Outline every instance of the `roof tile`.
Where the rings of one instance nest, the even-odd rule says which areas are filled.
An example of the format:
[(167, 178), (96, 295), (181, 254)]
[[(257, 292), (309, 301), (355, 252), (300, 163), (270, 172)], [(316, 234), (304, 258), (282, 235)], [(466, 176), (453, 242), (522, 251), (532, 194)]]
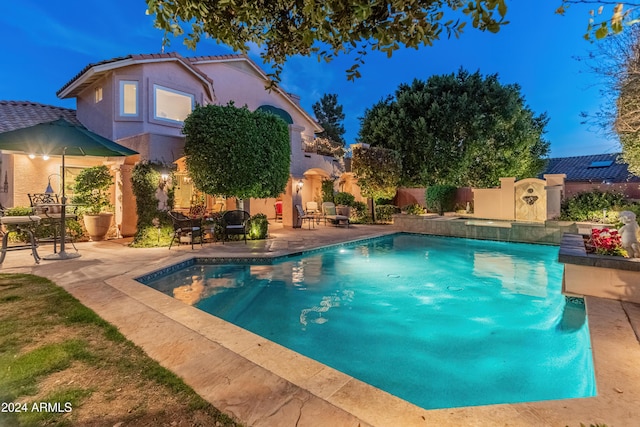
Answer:
[(32, 126), (38, 124), (52, 121), (63, 118), (72, 123), (81, 125), (80, 121), (76, 118), (76, 110), (56, 106), (48, 105), (27, 101), (0, 101), (0, 133)]
[[(623, 162), (620, 152), (611, 154), (602, 154), (549, 159), (545, 170), (542, 174), (566, 174), (566, 181), (591, 182), (599, 183), (606, 182), (616, 183), (631, 182), (640, 182), (640, 177), (633, 174), (628, 170), (628, 165)], [(610, 166), (600, 167), (595, 167), (591, 166), (593, 162), (606, 162), (608, 161), (612, 162)]]

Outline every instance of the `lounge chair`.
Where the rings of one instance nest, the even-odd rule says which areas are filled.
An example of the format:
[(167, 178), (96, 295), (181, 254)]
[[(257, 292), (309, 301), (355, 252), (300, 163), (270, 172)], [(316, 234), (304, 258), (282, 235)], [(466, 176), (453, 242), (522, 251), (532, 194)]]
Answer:
[(200, 241), (201, 247), (203, 242), (202, 235), (202, 217), (195, 218), (191, 218), (179, 212), (168, 212), (169, 217), (171, 218), (174, 230), (174, 234), (169, 246), (169, 251), (176, 237), (180, 243), (191, 243), (192, 249), (194, 249), (194, 241), (197, 237)]
[(246, 244), (247, 240), (246, 236), (250, 215), (248, 212), (241, 210), (232, 210), (224, 213), (223, 218), (223, 231), (224, 233), (223, 244), (230, 234), (243, 235), (245, 244)]
[(312, 214), (308, 214), (304, 212), (301, 205), (295, 205), (298, 214), (298, 218), (300, 221), (301, 228), (305, 220), (308, 222), (308, 226), (309, 230), (311, 228), (311, 224), (314, 224), (314, 228), (315, 228), (315, 224), (316, 216)]
[(325, 226), (327, 221), (328, 220), (336, 226), (341, 225), (346, 225), (348, 228), (350, 224), (348, 217), (343, 215), (336, 215), (336, 209), (335, 204), (331, 202), (323, 202), (322, 205), (322, 209), (323, 217), (325, 221)]

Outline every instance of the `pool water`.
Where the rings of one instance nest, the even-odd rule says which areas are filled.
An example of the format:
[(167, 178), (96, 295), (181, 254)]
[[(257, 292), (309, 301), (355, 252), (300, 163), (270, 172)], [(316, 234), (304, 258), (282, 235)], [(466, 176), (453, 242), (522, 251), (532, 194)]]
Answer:
[(253, 265), (195, 265), (153, 281), (149, 285), (199, 308), (424, 408), (428, 409), (594, 396), (596, 391), (590, 341), (584, 306), (580, 301), (567, 301), (561, 293), (562, 265), (557, 262), (558, 247), (405, 234), (391, 236), (282, 259), (271, 264)]

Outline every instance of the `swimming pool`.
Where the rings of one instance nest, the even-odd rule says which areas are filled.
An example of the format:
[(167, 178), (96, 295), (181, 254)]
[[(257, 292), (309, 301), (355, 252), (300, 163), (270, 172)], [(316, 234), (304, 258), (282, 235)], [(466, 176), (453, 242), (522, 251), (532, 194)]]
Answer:
[(218, 265), (195, 264), (144, 282), (152, 287), (422, 407), (426, 409), (594, 396), (596, 391), (587, 321), (581, 300), (567, 301), (561, 294), (562, 265), (557, 263), (557, 247), (402, 234), (279, 259)]

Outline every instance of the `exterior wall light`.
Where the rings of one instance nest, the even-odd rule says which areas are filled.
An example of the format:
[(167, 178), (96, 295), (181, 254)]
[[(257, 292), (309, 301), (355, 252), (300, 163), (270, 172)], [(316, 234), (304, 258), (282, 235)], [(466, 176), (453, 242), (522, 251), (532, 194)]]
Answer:
[(165, 173), (162, 173), (158, 185), (158, 186), (162, 191), (166, 185), (167, 185), (169, 176)]
[(298, 192), (302, 189), (303, 185), (304, 185), (302, 180), (299, 180), (296, 184), (296, 193), (300, 193)]

